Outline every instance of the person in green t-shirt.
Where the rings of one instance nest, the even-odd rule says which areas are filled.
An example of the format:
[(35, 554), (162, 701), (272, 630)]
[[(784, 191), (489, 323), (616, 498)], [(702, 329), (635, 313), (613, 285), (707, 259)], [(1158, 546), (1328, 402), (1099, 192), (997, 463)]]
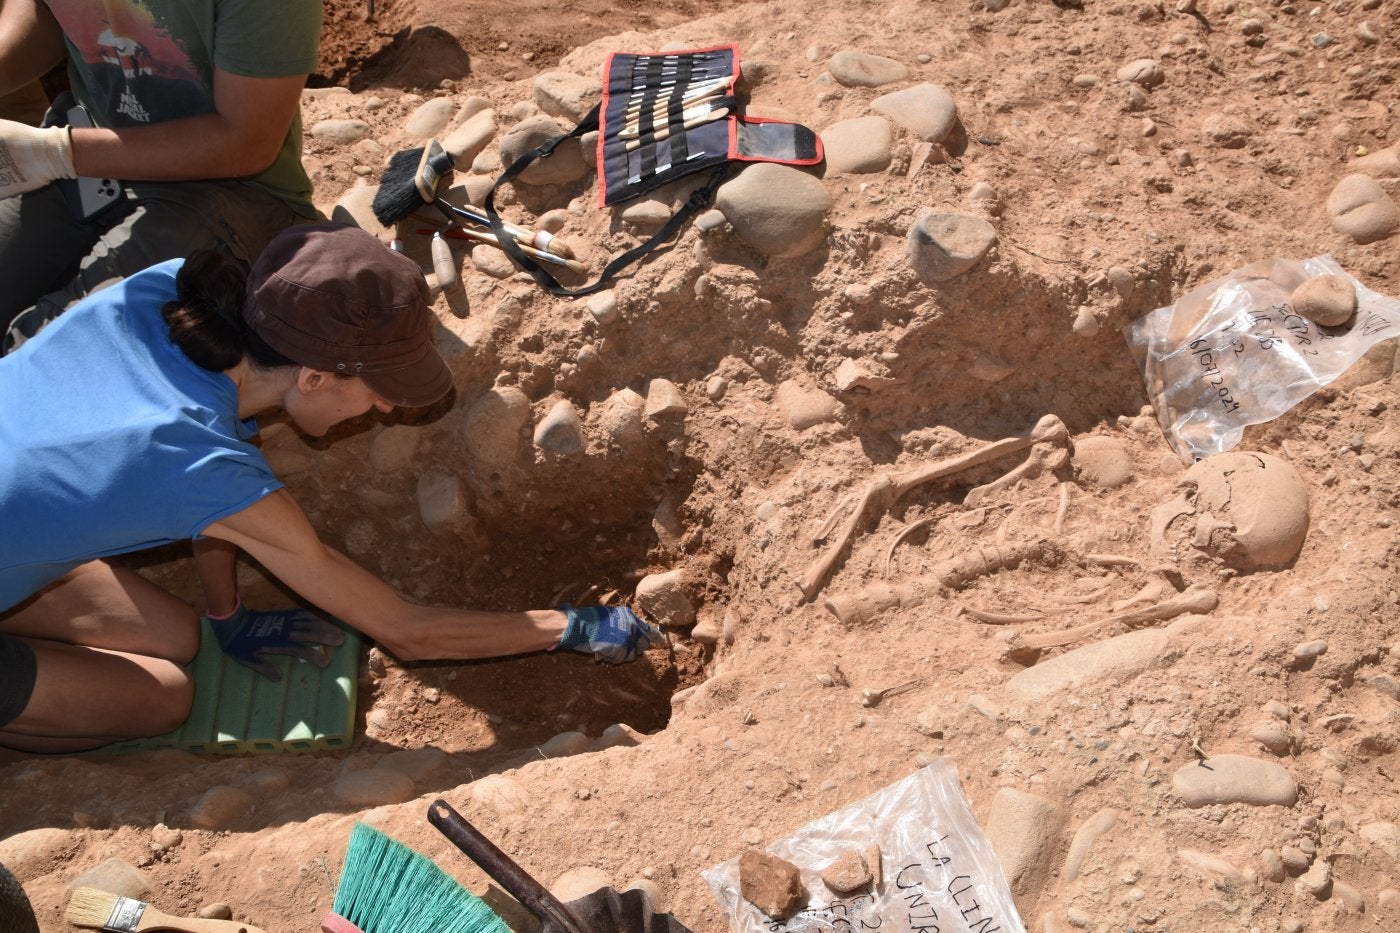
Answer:
[[(322, 13), (322, 0), (0, 0), (0, 97), (23, 87), (67, 58), (72, 100), (56, 101), (42, 128), (0, 119), (0, 353), (8, 352), (81, 297), (156, 263), (211, 248), (248, 266), (278, 230), (318, 217), (301, 159), (300, 95), (308, 75), (316, 69)], [(82, 179), (100, 179), (111, 196), (92, 198), (94, 183)], [(91, 127), (82, 126), (74, 104), (85, 110)]]

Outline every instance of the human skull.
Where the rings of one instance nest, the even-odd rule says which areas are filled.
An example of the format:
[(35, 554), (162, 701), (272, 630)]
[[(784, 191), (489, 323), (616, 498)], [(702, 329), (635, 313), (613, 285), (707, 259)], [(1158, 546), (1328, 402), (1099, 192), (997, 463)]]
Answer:
[(1290, 463), (1269, 455), (1250, 452), (1227, 452), (1201, 460), (1185, 471), (1177, 486), (1178, 494), (1152, 511), (1152, 550), (1162, 556), (1180, 556), (1185, 548), (1194, 548), (1240, 571), (1279, 569), (1291, 563), (1300, 552), (1310, 522), (1306, 484)]

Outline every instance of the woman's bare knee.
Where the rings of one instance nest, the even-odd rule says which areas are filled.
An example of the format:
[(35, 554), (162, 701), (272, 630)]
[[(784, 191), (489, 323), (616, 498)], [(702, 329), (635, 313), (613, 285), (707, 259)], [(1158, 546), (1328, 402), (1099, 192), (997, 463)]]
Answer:
[(193, 704), (195, 684), (183, 668), (176, 664), (162, 659), (141, 659), (145, 676), (126, 688), (130, 693), (119, 702), (127, 711), (122, 721), (103, 731), (116, 731), (122, 739), (141, 738), (165, 734), (177, 728), (187, 719)]
[(179, 665), (164, 659), (27, 640), (36, 657), (36, 679), (31, 697), (21, 714), (5, 726), (5, 731), (38, 739), (88, 741), (88, 748), (114, 741), (158, 735), (175, 730), (188, 716), (194, 696), (194, 682)]
[(180, 666), (171, 663), (166, 670), (158, 673), (158, 687), (151, 708), (151, 722), (144, 727), (149, 730), (144, 735), (160, 735), (174, 730), (184, 723), (192, 709), (195, 687), (195, 683)]

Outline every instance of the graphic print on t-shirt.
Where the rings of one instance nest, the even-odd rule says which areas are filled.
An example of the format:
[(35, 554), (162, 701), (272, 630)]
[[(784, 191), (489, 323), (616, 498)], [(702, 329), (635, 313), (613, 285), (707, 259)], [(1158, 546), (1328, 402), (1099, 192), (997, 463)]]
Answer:
[[(212, 111), (212, 95), (188, 51), (172, 34), (172, 25), (165, 17), (189, 18), (189, 10), (181, 3), (148, 5), (135, 0), (50, 0), (49, 7), (82, 60), (78, 67), (92, 77), (89, 86), (101, 125), (133, 126)], [(184, 22), (185, 35), (195, 36), (192, 23)]]

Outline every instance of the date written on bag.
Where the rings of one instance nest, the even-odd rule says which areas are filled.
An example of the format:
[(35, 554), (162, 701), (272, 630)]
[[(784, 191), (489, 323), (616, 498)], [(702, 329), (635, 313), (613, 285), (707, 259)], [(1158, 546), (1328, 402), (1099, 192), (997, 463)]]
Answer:
[[(1374, 292), (1343, 271), (1331, 257), (1321, 256), (1299, 262), (1280, 258), (1256, 262), (1187, 292), (1175, 304), (1160, 308), (1129, 324), (1124, 331), (1165, 436), (1177, 455), (1187, 462), (1232, 449), (1239, 443), (1246, 427), (1275, 419), (1342, 374), (1379, 341), (1400, 334), (1400, 302)], [(1300, 284), (1319, 275), (1343, 278), (1358, 296), (1355, 315), (1346, 323), (1326, 328), (1296, 312), (1289, 300)]]

